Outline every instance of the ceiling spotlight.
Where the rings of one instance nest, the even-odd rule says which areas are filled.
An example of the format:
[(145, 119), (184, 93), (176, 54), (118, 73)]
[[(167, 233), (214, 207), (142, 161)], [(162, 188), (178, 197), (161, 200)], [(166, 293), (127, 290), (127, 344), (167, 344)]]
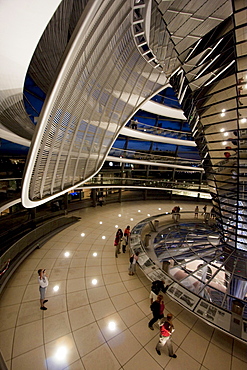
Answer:
[(115, 225), (115, 228), (118, 228), (118, 225)]
[(101, 222), (100, 220), (99, 224), (103, 224), (102, 220)]
[(102, 236), (102, 239), (106, 239), (106, 236)]
[(242, 118), (241, 121), (241, 123), (246, 123), (247, 121), (247, 119), (246, 118)]
[(70, 253), (69, 252), (65, 252), (64, 255), (65, 257), (69, 257), (70, 255)]
[(225, 115), (224, 111), (223, 113), (220, 114), (222, 118), (223, 117), (225, 116)]
[(97, 256), (97, 252), (94, 252), (93, 255), (95, 258)]
[(226, 133), (225, 131), (224, 136), (228, 136), (229, 135), (227, 131)]
[(227, 143), (228, 142), (224, 141), (223, 140), (222, 145), (226, 145)]
[(81, 233), (81, 236), (84, 237), (85, 235), (85, 233)]
[(118, 214), (118, 217), (121, 217), (121, 214)]
[(221, 127), (220, 132), (224, 132), (225, 130), (226, 129), (222, 128)]

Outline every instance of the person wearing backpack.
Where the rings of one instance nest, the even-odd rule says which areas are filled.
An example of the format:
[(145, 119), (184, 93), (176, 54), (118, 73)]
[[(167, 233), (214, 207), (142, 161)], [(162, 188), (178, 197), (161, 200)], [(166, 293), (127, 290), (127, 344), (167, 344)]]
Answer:
[(136, 264), (138, 260), (139, 252), (135, 252), (137, 253), (132, 254), (130, 258), (129, 273), (129, 275), (134, 275), (136, 271)]
[(163, 295), (159, 294), (158, 293), (157, 299), (152, 303), (150, 307), (153, 314), (153, 318), (149, 321), (148, 326), (151, 330), (154, 330), (153, 325), (155, 322), (163, 318), (164, 318), (164, 308), (165, 308), (163, 300)]
[(168, 349), (169, 357), (175, 358), (178, 356), (173, 352), (173, 348), (171, 338), (171, 334), (175, 331), (174, 326), (172, 322), (173, 315), (170, 313), (168, 313), (166, 319), (163, 319), (160, 323), (160, 337), (155, 349), (158, 355), (162, 355), (161, 354), (160, 350), (167, 344)]

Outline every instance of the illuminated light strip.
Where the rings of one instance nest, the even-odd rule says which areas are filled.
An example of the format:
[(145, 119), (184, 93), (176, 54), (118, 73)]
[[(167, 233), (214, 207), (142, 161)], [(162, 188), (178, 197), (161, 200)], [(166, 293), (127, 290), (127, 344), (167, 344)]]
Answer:
[(187, 85), (184, 90), (179, 101), (181, 105), (181, 101), (182, 102), (186, 91), (188, 87), (188, 85)]
[(219, 76), (232, 65), (235, 61), (234, 59), (230, 64), (226, 67), (217, 75), (211, 80), (207, 83), (203, 86), (207, 86), (211, 83)]
[(198, 66), (200, 66), (204, 61), (204, 60), (208, 58), (209, 56), (216, 48), (223, 39), (222, 37), (218, 42), (209, 53), (208, 55), (207, 53), (207, 57), (206, 55), (203, 60), (200, 62)]
[(201, 22), (204, 22), (204, 19), (193, 17), (192, 17), (189, 19)]
[[(199, 120), (199, 117), (197, 116), (195, 124), (192, 129), (192, 133), (194, 136), (195, 134), (195, 132), (193, 132), (195, 130)], [(197, 129), (197, 131), (198, 131), (198, 130)]]
[(204, 72), (204, 71), (208, 69), (209, 67), (221, 54), (217, 55), (204, 69), (195, 77), (195, 80), (199, 78)]
[(179, 75), (182, 71), (181, 67), (179, 67), (171, 74), (170, 78), (178, 72)]
[(199, 44), (202, 40), (203, 39), (199, 39), (195, 46), (194, 47), (185, 60), (185, 64), (186, 63), (188, 59), (189, 59), (192, 54), (196, 49)]

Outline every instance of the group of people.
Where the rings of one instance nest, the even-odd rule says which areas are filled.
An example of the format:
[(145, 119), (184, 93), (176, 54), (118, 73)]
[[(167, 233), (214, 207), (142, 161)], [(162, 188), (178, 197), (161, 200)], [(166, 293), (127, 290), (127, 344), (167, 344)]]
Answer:
[[(215, 219), (216, 215), (216, 213), (214, 207), (212, 207), (210, 213), (210, 218)], [(207, 205), (204, 205), (201, 215), (205, 217), (207, 214)], [(195, 208), (195, 218), (198, 218), (199, 211), (199, 207), (197, 205)]]
[(129, 243), (130, 233), (130, 226), (128, 225), (125, 229), (123, 234), (122, 228), (121, 230), (120, 227), (116, 233), (114, 242), (115, 250), (115, 257), (118, 258), (118, 254), (122, 253), (121, 252), (121, 246), (122, 248), (122, 252), (124, 253), (126, 252), (126, 248)]
[[(126, 249), (129, 243), (130, 237), (130, 227), (128, 224), (123, 233), (122, 229), (118, 229), (116, 233), (115, 240), (114, 239), (115, 253), (115, 257), (118, 258), (118, 254), (120, 254), (121, 252), (121, 247), (122, 249), (122, 253), (126, 252)], [(136, 266), (139, 256), (139, 252), (137, 251), (130, 256), (129, 263), (129, 275), (134, 275), (136, 271)]]
[(165, 281), (157, 280), (152, 283), (150, 295), (150, 301), (151, 305), (150, 308), (154, 317), (149, 321), (148, 326), (151, 330), (154, 330), (153, 325), (157, 320), (160, 328), (159, 340), (155, 348), (158, 355), (161, 355), (161, 349), (167, 344), (169, 356), (176, 359), (177, 355), (173, 351), (172, 341), (171, 340), (171, 336), (175, 329), (172, 320), (173, 316), (170, 312), (164, 318), (164, 311), (165, 307), (163, 299), (161, 292), (165, 294), (170, 285), (165, 285)]
[[(157, 320), (159, 325), (160, 331), (159, 340), (155, 348), (158, 355), (161, 355), (161, 350), (166, 344), (168, 348), (168, 352), (170, 357), (174, 358), (178, 357), (174, 353), (171, 338), (171, 336), (175, 329), (172, 320), (173, 316), (170, 312), (164, 318), (164, 311), (165, 307), (163, 299), (163, 295), (159, 292), (161, 292), (165, 294), (170, 285), (165, 285), (165, 281), (157, 280), (152, 283), (150, 295), (151, 310), (154, 317), (149, 321), (148, 326), (151, 330), (154, 330), (153, 325)], [(40, 310), (47, 310), (47, 306), (46, 308), (45, 305), (48, 301), (45, 297), (46, 290), (49, 283), (46, 274), (46, 269), (38, 269), (38, 277), (40, 297)], [(130, 257), (130, 263), (129, 274), (132, 275), (134, 274), (136, 264), (139, 256), (139, 252), (137, 252)]]

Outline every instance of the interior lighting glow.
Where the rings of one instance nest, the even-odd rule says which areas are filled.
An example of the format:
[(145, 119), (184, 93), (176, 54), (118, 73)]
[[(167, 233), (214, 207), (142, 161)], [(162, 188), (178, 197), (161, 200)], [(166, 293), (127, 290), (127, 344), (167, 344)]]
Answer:
[(247, 89), (247, 84), (245, 84), (244, 87), (244, 89)]
[(84, 237), (85, 235), (85, 233), (81, 233), (81, 236)]
[(108, 327), (111, 331), (114, 331), (116, 328), (116, 323), (114, 321), (110, 321), (112, 322), (109, 322)]
[(109, 166), (113, 166), (113, 162), (109, 162)]
[(93, 279), (92, 282), (93, 285), (96, 285), (98, 281), (96, 280), (98, 279)]
[(246, 123), (247, 121), (247, 119), (246, 118), (242, 118), (241, 121), (241, 123)]
[(94, 252), (93, 255), (95, 257), (97, 257), (97, 252)]
[(115, 225), (115, 228), (118, 228), (118, 225)]
[(207, 86), (210, 84), (216, 79), (226, 70), (234, 63), (235, 63), (235, 60), (234, 60), (230, 63), (222, 70), (209, 81), (204, 85)]
[(158, 208), (158, 210), (161, 210), (161, 208)]
[(223, 39), (222, 37), (218, 42), (211, 50), (203, 59), (199, 64), (199, 66), (207, 59), (216, 48)]
[(223, 112), (219, 115), (222, 117), (226, 116), (225, 115), (225, 113)]
[(138, 210), (139, 214), (141, 211), (142, 210)]
[[(188, 60), (195, 50), (201, 41), (203, 39), (199, 39), (195, 46), (191, 51), (187, 57), (186, 56), (185, 62)], [(178, 70), (174, 71), (177, 72), (177, 71)]]
[[(208, 69), (210, 65), (214, 63), (214, 61), (221, 55), (217, 55), (203, 70), (195, 77), (195, 80), (199, 78), (205, 71), (206, 70)], [(199, 66), (201, 64), (200, 62)]]
[(121, 214), (118, 214), (118, 217), (121, 217)]
[(59, 286), (57, 285), (53, 287), (53, 291), (56, 292), (59, 290)]
[(226, 109), (222, 109), (223, 114), (225, 111), (226, 113)]
[(130, 221), (133, 221), (135, 219), (131, 218), (130, 217)]
[(106, 239), (106, 236), (102, 236), (102, 239)]
[(148, 217), (150, 217), (150, 214), (147, 214)]
[(223, 140), (222, 145), (226, 145), (227, 143), (228, 142), (224, 141)]
[(226, 133), (225, 131), (224, 136), (228, 136), (229, 135), (227, 131)]
[(220, 132), (224, 132), (225, 130), (226, 129), (222, 128), (221, 127)]
[(99, 224), (103, 224), (102, 220), (101, 222), (100, 220)]
[(59, 362), (64, 361), (67, 355), (68, 351), (68, 349), (64, 346), (62, 346), (58, 348), (54, 356), (54, 357), (58, 363)]
[(69, 257), (70, 255), (70, 253), (69, 252), (65, 252), (64, 255), (65, 257)]

